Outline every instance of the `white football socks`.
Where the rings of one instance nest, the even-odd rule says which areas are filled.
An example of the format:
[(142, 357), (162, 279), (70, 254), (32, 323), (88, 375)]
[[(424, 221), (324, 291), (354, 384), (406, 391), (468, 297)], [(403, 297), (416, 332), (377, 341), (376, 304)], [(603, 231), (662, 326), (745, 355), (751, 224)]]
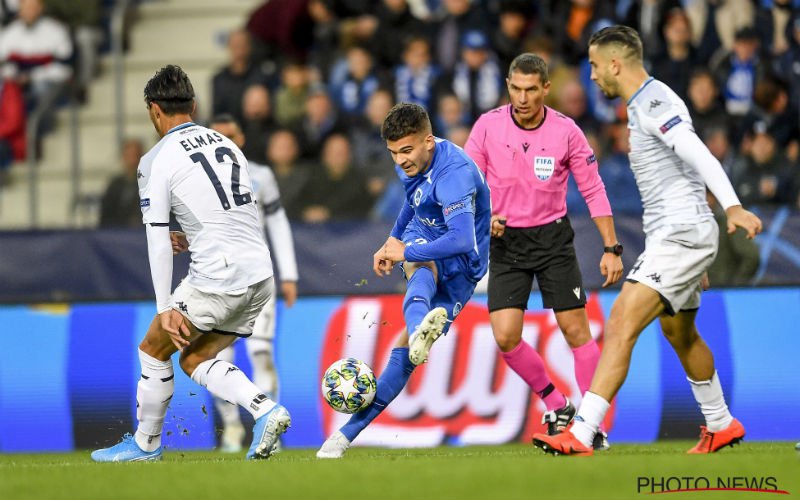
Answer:
[(733, 419), (726, 404), (717, 372), (715, 371), (711, 379), (706, 381), (695, 381), (687, 377), (696, 400), (706, 421), (706, 425), (709, 431), (714, 432), (720, 431), (728, 427)]
[(598, 429), (610, 406), (610, 403), (600, 396), (591, 392), (586, 391), (576, 417), (570, 431), (582, 444), (590, 448), (592, 447), (595, 434), (597, 433)]
[[(232, 426), (241, 425), (239, 410), (238, 405), (230, 403), (220, 397), (214, 396), (214, 403), (219, 415), (225, 428)], [(233, 344), (223, 350), (217, 355), (217, 359), (220, 359), (232, 363), (234, 359), (234, 351)]]
[(268, 398), (237, 367), (226, 361), (218, 359), (210, 359), (199, 364), (191, 376), (192, 380), (206, 388), (214, 395), (232, 403), (236, 403), (249, 411), (256, 420), (272, 409), (276, 404)]
[(174, 373), (171, 359), (164, 361), (157, 360), (140, 350), (138, 351), (141, 367), (141, 376), (137, 386), (137, 418), (139, 424), (135, 434), (136, 443), (143, 450), (147, 452), (155, 451), (161, 444), (161, 435), (166, 412), (174, 391)]

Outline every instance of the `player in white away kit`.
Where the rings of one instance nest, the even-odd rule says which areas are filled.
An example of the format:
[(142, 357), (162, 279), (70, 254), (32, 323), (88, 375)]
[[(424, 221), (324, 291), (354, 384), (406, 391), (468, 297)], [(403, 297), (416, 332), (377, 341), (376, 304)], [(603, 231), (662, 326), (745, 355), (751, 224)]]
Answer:
[[(147, 232), (148, 252), (158, 312), (139, 347), (141, 374), (137, 387), (137, 418), (139, 425), (134, 436), (126, 435), (118, 445), (92, 452), (92, 459), (99, 462), (121, 462), (159, 460), (162, 454), (161, 435), (166, 411), (173, 394), (174, 376), (171, 355), (180, 350), (180, 367), (196, 382), (216, 395), (246, 408), (255, 418), (254, 436), (247, 459), (269, 458), (281, 434), (290, 426), (290, 413), (267, 397), (235, 366), (215, 357), (237, 338), (251, 335), (255, 319), (273, 292), (273, 271), (258, 212), (253, 199), (246, 159), (234, 143), (219, 133), (192, 123), (190, 116), (195, 107), (193, 87), (185, 73), (177, 66), (169, 65), (158, 71), (145, 87), (144, 94), (150, 118), (162, 139), (141, 159), (138, 172), (141, 205)], [(188, 275), (170, 296), (172, 277), (172, 247), (168, 225), (171, 211), (186, 233), (191, 261)]]
[[(271, 254), (277, 262), (280, 279), (280, 287), (286, 307), (292, 307), (297, 297), (297, 286), (298, 272), (291, 228), (285, 211), (281, 205), (279, 190), (275, 177), (270, 167), (251, 162), (248, 166), (256, 202), (261, 208), (262, 222), (269, 235)], [(252, 368), (253, 382), (272, 400), (278, 401), (278, 380), (274, 357), (274, 342), (276, 322), (276, 296), (269, 299), (256, 320), (252, 335), (245, 340), (246, 349)], [(220, 449), (225, 452), (234, 453), (240, 451), (245, 433), (241, 421), (238, 407), (217, 397), (214, 402), (223, 424)], [(214, 118), (208, 126), (229, 138), (240, 148), (244, 145), (244, 135), (233, 117), (229, 115), (221, 115)], [(233, 363), (234, 354), (233, 345), (222, 351), (217, 357)]]
[(679, 357), (706, 423), (701, 429), (701, 440), (688, 453), (710, 453), (742, 440), (745, 432), (741, 423), (732, 417), (725, 402), (712, 354), (694, 326), (705, 272), (716, 256), (719, 230), (705, 197), (707, 186), (726, 211), (728, 232), (742, 227), (750, 239), (761, 231), (761, 220), (742, 207), (720, 164), (696, 135), (686, 105), (669, 87), (649, 76), (642, 64), (642, 44), (637, 32), (627, 26), (612, 26), (596, 32), (589, 41), (589, 58), (593, 80), (608, 98), (621, 97), (627, 100), (630, 137), (630, 161), (644, 205), (643, 225), (646, 237), (645, 250), (639, 257), (612, 308), (605, 330), (605, 340), (597, 370), (569, 431), (555, 436), (535, 433), (533, 443), (548, 452), (559, 454), (591, 455), (593, 438), (614, 397), (626, 378), (634, 345), (639, 335), (649, 323), (658, 317), (663, 333)]

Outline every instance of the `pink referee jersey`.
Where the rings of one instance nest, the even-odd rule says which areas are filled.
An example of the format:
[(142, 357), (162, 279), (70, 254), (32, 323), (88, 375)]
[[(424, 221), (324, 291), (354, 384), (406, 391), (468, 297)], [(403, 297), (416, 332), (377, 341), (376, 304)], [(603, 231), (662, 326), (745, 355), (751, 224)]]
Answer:
[(571, 172), (593, 218), (612, 215), (604, 184), (598, 173), (598, 164), (585, 136), (573, 120), (545, 105), (545, 116), (541, 124), (533, 129), (523, 129), (513, 119), (511, 105), (506, 105), (483, 114), (474, 124), (464, 149), (484, 173), (491, 191), (492, 213), (506, 215), (508, 226), (519, 228), (541, 226), (566, 215), (567, 174)]

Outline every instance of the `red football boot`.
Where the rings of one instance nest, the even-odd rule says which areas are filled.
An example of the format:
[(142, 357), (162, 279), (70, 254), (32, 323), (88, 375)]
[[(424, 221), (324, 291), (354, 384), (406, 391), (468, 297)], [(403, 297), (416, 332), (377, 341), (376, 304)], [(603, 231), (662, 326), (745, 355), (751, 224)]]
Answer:
[(701, 426), (700, 440), (697, 445), (688, 451), (689, 454), (704, 454), (716, 452), (728, 445), (732, 446), (740, 442), (745, 437), (745, 429), (738, 420), (734, 418), (727, 428), (720, 431), (714, 432), (709, 431), (706, 426)]
[(595, 453), (592, 447), (587, 447), (580, 442), (572, 433), (568, 430), (554, 436), (540, 433), (534, 434), (532, 439), (534, 446), (542, 449), (546, 452), (555, 455), (591, 456)]

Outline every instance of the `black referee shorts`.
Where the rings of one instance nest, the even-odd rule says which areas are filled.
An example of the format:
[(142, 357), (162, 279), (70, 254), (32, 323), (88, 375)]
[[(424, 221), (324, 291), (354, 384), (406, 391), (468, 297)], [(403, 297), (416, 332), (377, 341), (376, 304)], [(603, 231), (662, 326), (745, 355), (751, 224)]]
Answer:
[(574, 233), (567, 217), (563, 217), (545, 225), (529, 228), (506, 228), (503, 237), (491, 239), (488, 290), (488, 308), (490, 312), (507, 308), (526, 309), (534, 278), (536, 278), (543, 300), (544, 307), (559, 311), (582, 307), (587, 303), (582, 284), (582, 279), (573, 243)]

